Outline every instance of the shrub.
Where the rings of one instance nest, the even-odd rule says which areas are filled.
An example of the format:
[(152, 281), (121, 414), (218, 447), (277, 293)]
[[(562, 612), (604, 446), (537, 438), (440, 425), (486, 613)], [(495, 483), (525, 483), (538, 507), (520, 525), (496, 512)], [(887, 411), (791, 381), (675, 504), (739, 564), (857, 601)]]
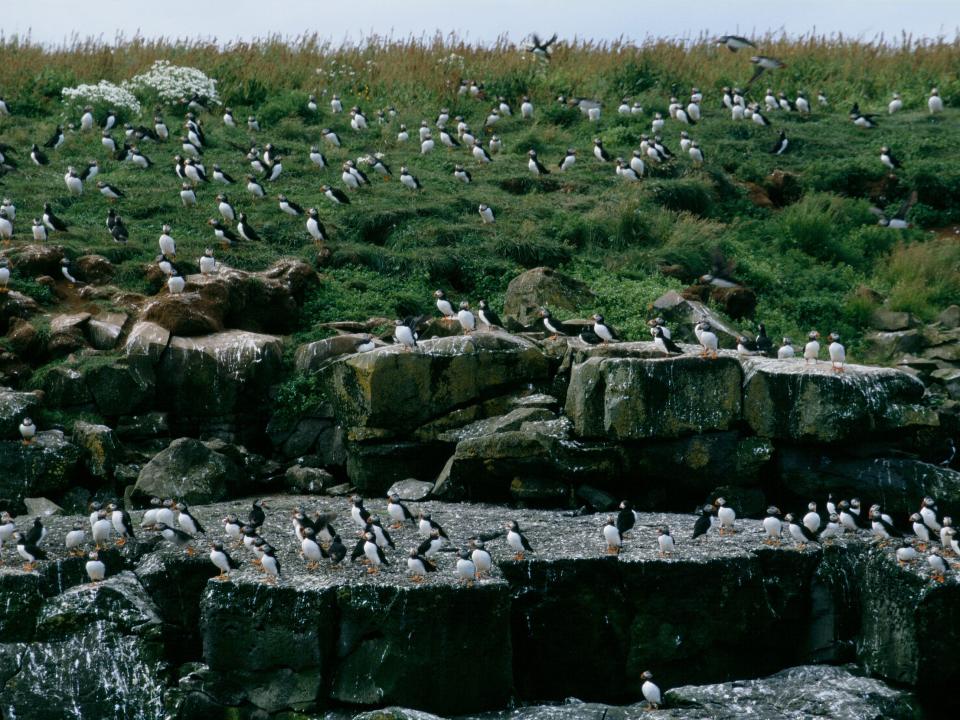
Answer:
[(679, 180), (663, 180), (652, 184), (651, 189), (653, 196), (662, 207), (679, 212), (688, 212), (703, 217), (709, 215), (713, 207), (715, 191), (703, 181), (691, 179), (681, 179)]
[(889, 259), (880, 269), (880, 276), (890, 287), (889, 306), (894, 310), (911, 312), (927, 320), (931, 319), (944, 307), (960, 298), (960, 245), (954, 237), (942, 236), (925, 242), (910, 245), (902, 243), (896, 247)]

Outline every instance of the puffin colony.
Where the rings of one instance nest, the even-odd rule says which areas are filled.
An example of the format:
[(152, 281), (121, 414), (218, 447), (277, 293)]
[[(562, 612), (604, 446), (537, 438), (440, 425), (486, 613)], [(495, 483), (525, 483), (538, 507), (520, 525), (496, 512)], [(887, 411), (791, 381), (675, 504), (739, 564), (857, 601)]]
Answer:
[[(743, 59), (752, 74), (742, 87), (726, 87), (713, 96), (695, 87), (688, 94), (670, 96), (668, 113), (652, 112), (649, 132), (640, 133), (638, 145), (618, 156), (598, 137), (585, 147), (572, 147), (552, 158), (532, 147), (519, 154), (505, 154), (503, 148), (529, 137), (527, 129), (505, 130), (504, 118), (514, 117), (532, 126), (545, 105), (577, 110), (583, 123), (597, 123), (609, 110), (603, 102), (587, 98), (491, 97), (482, 82), (462, 79), (454, 91), (458, 103), (474, 101), (480, 110), (469, 121), (446, 107), (432, 108), (433, 121), (403, 116), (393, 107), (372, 112), (358, 104), (347, 107), (336, 93), (325, 103), (312, 94), (303, 111), (308, 117), (350, 117), (345, 135), (318, 124), (315, 143), (301, 148), (261, 129), (257, 116), (235, 117), (230, 107), (216, 107), (199, 96), (187, 99), (182, 125), (173, 127), (158, 110), (149, 124), (119, 124), (112, 108), (98, 122), (92, 107), (84, 108), (77, 124), (58, 125), (51, 136), (21, 148), (0, 142), (1, 174), (36, 173), (62, 178), (62, 199), (42, 202), (42, 213), (17, 217), (17, 205), (30, 205), (34, 199), (10, 195), (0, 208), (0, 237), (6, 249), (21, 239), (44, 244), (73, 227), (70, 199), (97, 191), (105, 212), (102, 230), (120, 247), (130, 242), (130, 226), (141, 222), (120, 212), (134, 192), (112, 181), (106, 168), (122, 162), (145, 173), (175, 173), (184, 221), (161, 224), (155, 262), (170, 296), (192, 291), (178, 239), (196, 208), (211, 208), (216, 215), (202, 222), (211, 242), (196, 262), (204, 277), (227, 271), (214, 250), (264, 242), (266, 234), (246, 212), (263, 202), (302, 223), (304, 242), (321, 248), (336, 229), (324, 223), (324, 208), (350, 205), (395, 178), (411, 197), (440, 192), (418, 178), (417, 163), (429, 153), (449, 153), (455, 190), (481, 182), (490, 164), (514, 164), (534, 178), (560, 176), (586, 163), (597, 173), (611, 173), (626, 183), (642, 183), (651, 169), (679, 163), (709, 168), (712, 152), (695, 138), (697, 127), (719, 116), (775, 129), (777, 141), (763, 150), (775, 156), (799, 152), (776, 120), (786, 114), (831, 113), (831, 102), (824, 94), (791, 96), (755, 84), (762, 78), (777, 78), (785, 63), (760, 53), (749, 38), (726, 34), (715, 41), (728, 52), (758, 52)], [(519, 563), (534, 557), (543, 538), (525, 530), (507, 510), (497, 533), (469, 527), (444, 528), (431, 515), (394, 493), (370, 508), (356, 495), (338, 512), (296, 507), (285, 535), (265, 533), (270, 502), (259, 498), (224, 516), (216, 526), (204, 525), (181, 497), (154, 497), (137, 524), (121, 499), (89, 503), (89, 517), (58, 537), (48, 532), (41, 517), (19, 518), (0, 513), (0, 562), (5, 542), (14, 546), (25, 573), (39, 572), (55, 544), (81, 559), (91, 584), (111, 577), (104, 551), (150, 536), (187, 555), (204, 554), (218, 573), (216, 581), (229, 582), (241, 566), (253, 564), (266, 585), (290, 583), (277, 548), (293, 549), (309, 573), (325, 574), (358, 562), (372, 576), (397, 563), (410, 584), (426, 583), (435, 573), (446, 573), (467, 589), (489, 582), (494, 564), (490, 549), (503, 550)], [(954, 568), (947, 559), (960, 556), (956, 531), (933, 497), (921, 497), (909, 518), (894, 518), (884, 511), (880, 490), (873, 499), (822, 497), (784, 514), (776, 505), (767, 508), (757, 543), (805, 548), (829, 544), (845, 536), (871, 538), (880, 546), (894, 545), (900, 564), (927, 564), (934, 582), (944, 583)], [(790, 364), (802, 374), (845, 374), (847, 353), (839, 333), (810, 330), (804, 340), (769, 335), (762, 322), (755, 336), (737, 335), (735, 354)], [(395, 317), (392, 340), (402, 353), (420, 353), (424, 328), (439, 322), (453, 334), (503, 332), (505, 325), (487, 299), (452, 298), (439, 288), (430, 300), (437, 314)], [(721, 496), (694, 512), (687, 527), (657, 527), (655, 551), (667, 560), (687, 544), (721, 543), (740, 532), (736, 510)], [(610, 347), (625, 339), (598, 311), (587, 320), (559, 317), (548, 307), (541, 307), (532, 325), (509, 328), (563, 343)], [(661, 316), (648, 322), (651, 345), (663, 358), (687, 356), (709, 364), (722, 354), (716, 323), (704, 316), (688, 328), (697, 345), (680, 344), (677, 331)], [(625, 498), (614, 513), (596, 518), (595, 553), (617, 559), (634, 542), (639, 514)], [(296, 156), (308, 157), (310, 168), (327, 178), (310, 202), (299, 202), (284, 192), (285, 161)], [(110, 163), (93, 158), (83, 167), (63, 166), (58, 157), (63, 145), (89, 136)], [(214, 123), (250, 132), (249, 147), (216, 146), (205, 132)], [(363, 136), (375, 125), (396, 129), (391, 152), (367, 152)], [(558, 37), (532, 37), (525, 50), (541, 68), (548, 68)], [(517, 220), (490, 203), (470, 204), (472, 222), (489, 225)], [(663, 706), (663, 696), (650, 669), (639, 675), (642, 694), (650, 710)], [(0, 293), (9, 294), (23, 280), (9, 258), (0, 255)], [(878, 143), (876, 161), (894, 175), (903, 169), (895, 149)], [(880, 226), (905, 229), (915, 194), (890, 217), (880, 216)], [(852, 103), (848, 122), (866, 131), (882, 121)], [(25, 447), (37, 442), (37, 425), (24, 416), (18, 428)], [(365, 335), (355, 344), (354, 353), (382, 352), (385, 342)], [(625, 116), (646, 115), (639, 103), (625, 97), (612, 112)], [(944, 100), (934, 87), (925, 102), (931, 116), (944, 112)], [(232, 154), (250, 170), (235, 177), (221, 168)], [(390, 533), (408, 528), (418, 541), (399, 548)], [(59, 270), (71, 289), (80, 284), (66, 258)], [(0, 99), (0, 116), (16, 115), (17, 105)], [(888, 106), (889, 115), (901, 111), (904, 101), (897, 92)], [(705, 276), (707, 283), (723, 287), (724, 278)], [(342, 151), (354, 149), (358, 157), (342, 160)]]

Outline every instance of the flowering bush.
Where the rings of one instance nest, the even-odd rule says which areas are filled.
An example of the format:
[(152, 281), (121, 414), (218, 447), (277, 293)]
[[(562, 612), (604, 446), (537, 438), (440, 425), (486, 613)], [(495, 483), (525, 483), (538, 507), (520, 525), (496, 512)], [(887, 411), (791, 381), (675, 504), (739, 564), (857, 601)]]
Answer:
[(104, 106), (121, 110), (127, 110), (135, 115), (140, 113), (141, 107), (140, 103), (134, 95), (127, 89), (102, 79), (97, 85), (83, 84), (71, 88), (65, 87), (60, 91), (64, 101), (70, 104), (86, 104), (98, 106)]
[(191, 99), (197, 97), (215, 103), (220, 103), (216, 87), (217, 81), (209, 77), (200, 70), (195, 68), (172, 65), (168, 60), (157, 60), (147, 72), (139, 74), (123, 84), (124, 88), (133, 91), (153, 91), (164, 102), (175, 102), (183, 98)]

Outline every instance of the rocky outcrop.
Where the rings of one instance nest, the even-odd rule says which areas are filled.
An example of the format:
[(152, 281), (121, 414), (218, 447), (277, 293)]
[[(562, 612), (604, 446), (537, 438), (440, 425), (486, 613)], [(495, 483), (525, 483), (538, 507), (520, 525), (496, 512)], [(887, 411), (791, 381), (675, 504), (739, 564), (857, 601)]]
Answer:
[(229, 457), (214, 451), (198, 440), (190, 438), (180, 438), (173, 441), (168, 448), (155, 456), (140, 472), (133, 492), (142, 498), (159, 497), (172, 497), (181, 498), (191, 504), (212, 502), (224, 498), (227, 494), (228, 485), (239, 480), (240, 470)]
[(59, 430), (39, 431), (31, 444), (25, 445), (19, 441), (0, 441), (0, 503), (17, 510), (25, 497), (53, 496), (69, 487), (78, 472), (81, 458), (80, 450), (65, 438), (64, 433)]
[(40, 404), (40, 396), (34, 392), (19, 392), (9, 388), (0, 388), (0, 438), (7, 439), (20, 438), (19, 427), (24, 417), (29, 417), (35, 414)]
[(569, 312), (588, 307), (594, 302), (595, 295), (585, 284), (549, 267), (537, 267), (522, 273), (510, 281), (504, 296), (503, 316), (505, 320), (517, 322), (518, 326), (527, 327), (533, 325), (539, 318), (539, 309), (545, 307), (553, 311), (559, 310)]
[(366, 333), (358, 334), (350, 333), (339, 335), (302, 345), (296, 351), (294, 363), (296, 372), (306, 373), (313, 372), (318, 370), (331, 360), (341, 356), (356, 353), (357, 342), (369, 342), (373, 337)]

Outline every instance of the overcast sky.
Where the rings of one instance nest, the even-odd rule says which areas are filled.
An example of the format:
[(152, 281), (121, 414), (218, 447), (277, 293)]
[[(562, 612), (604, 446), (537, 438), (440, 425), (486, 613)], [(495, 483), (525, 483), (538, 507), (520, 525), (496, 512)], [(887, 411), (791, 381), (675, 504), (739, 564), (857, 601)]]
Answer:
[(897, 38), (903, 30), (920, 37), (955, 36), (960, 22), (960, 0), (752, 0), (690, 0), (680, 3), (644, 0), (483, 0), (474, 4), (448, 0), (195, 0), (173, 3), (154, 0), (94, 0), (90, 4), (71, 0), (11, 0), (0, 14), (0, 26), (5, 36), (29, 34), (36, 43), (59, 44), (74, 34), (112, 41), (119, 31), (126, 35), (217, 38), (221, 41), (251, 39), (274, 33), (290, 36), (313, 31), (334, 41), (358, 40), (372, 33), (397, 37), (453, 31), (472, 41), (487, 42), (504, 33), (518, 41), (531, 31), (600, 40), (624, 37), (637, 41), (646, 37), (693, 38), (703, 31), (718, 33), (761, 34), (769, 30), (794, 35), (816, 32), (872, 39), (881, 33)]

